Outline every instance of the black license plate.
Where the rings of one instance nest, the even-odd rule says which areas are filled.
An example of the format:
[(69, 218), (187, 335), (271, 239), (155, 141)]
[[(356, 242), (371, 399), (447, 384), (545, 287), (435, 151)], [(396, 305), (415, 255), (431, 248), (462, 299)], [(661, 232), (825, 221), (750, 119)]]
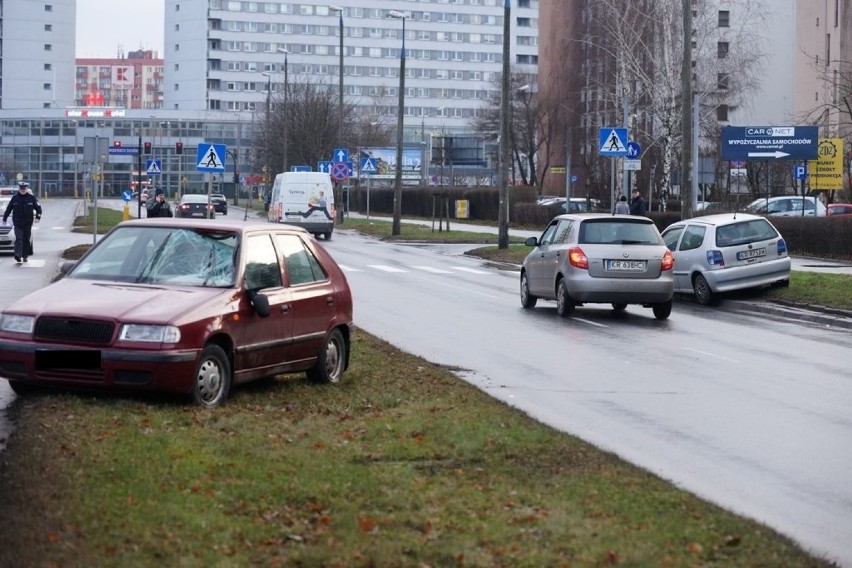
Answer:
[(101, 369), (101, 352), (98, 350), (35, 350), (35, 366), (37, 370), (66, 369)]

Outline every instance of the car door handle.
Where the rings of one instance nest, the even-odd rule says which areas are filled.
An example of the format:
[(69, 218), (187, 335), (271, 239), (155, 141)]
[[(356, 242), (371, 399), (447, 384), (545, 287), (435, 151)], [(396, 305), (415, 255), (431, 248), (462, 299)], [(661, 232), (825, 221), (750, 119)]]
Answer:
[(280, 311), (282, 314), (286, 314), (289, 313), (290, 309), (290, 305), (288, 304), (282, 304), (280, 307)]
[(331, 305), (334, 303), (334, 299), (333, 296), (327, 296), (326, 301), (327, 305)]

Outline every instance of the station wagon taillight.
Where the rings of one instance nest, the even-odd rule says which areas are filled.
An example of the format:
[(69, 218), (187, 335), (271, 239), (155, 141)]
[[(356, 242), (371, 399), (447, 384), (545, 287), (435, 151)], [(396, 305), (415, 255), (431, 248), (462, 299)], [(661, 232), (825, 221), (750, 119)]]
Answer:
[(588, 259), (582, 249), (578, 247), (571, 247), (567, 253), (569, 262), (571, 266), (582, 269), (589, 269)]
[(670, 250), (666, 250), (666, 251), (661, 262), (661, 270), (663, 271), (668, 270), (672, 270), (674, 262), (674, 258)]

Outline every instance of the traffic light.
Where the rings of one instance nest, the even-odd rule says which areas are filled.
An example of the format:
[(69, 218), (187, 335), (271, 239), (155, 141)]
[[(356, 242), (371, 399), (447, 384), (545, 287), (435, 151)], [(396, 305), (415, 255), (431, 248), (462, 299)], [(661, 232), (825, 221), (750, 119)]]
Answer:
[(175, 152), (178, 156), (183, 154), (183, 143), (181, 142), (176, 142), (175, 145)]
[(236, 171), (233, 176), (233, 182), (236, 184), (240, 183), (239, 182), (239, 175)]
[(113, 147), (116, 148), (121, 148), (121, 141), (119, 140), (115, 140), (113, 143)]
[(146, 156), (151, 154), (152, 147), (151, 142), (144, 142), (143, 152)]

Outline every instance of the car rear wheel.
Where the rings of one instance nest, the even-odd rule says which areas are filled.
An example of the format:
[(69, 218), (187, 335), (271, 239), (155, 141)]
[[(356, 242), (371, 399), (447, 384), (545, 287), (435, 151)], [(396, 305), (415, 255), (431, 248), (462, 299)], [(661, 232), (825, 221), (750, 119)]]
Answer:
[(653, 313), (656, 319), (660, 319), (662, 320), (666, 319), (670, 316), (672, 308), (672, 300), (662, 303), (658, 304), (654, 304), (652, 307)]
[(557, 289), (557, 312), (560, 317), (567, 317), (574, 311), (575, 305), (569, 294), (564, 278), (559, 281)]
[(622, 312), (626, 310), (627, 304), (625, 303), (612, 303), (612, 307), (614, 311), (618, 312)]
[(320, 352), (315, 365), (307, 371), (307, 378), (313, 382), (324, 383), (335, 383), (339, 382), (345, 369), (347, 351), (348, 347), (342, 333), (338, 329), (334, 329), (326, 340), (323, 348)]
[(204, 347), (196, 372), (191, 396), (192, 402), (201, 406), (211, 408), (222, 404), (228, 397), (232, 381), (230, 363), (226, 354), (220, 346), (214, 344), (210, 344)]
[(702, 274), (697, 274), (694, 279), (693, 284), (694, 293), (697, 300), (701, 305), (709, 306), (716, 304), (716, 296), (710, 287), (708, 283)]
[(537, 302), (537, 298), (531, 295), (529, 289), (528, 277), (526, 272), (521, 274), (520, 287), (520, 292), (521, 304), (523, 308), (528, 309), (534, 308)]

